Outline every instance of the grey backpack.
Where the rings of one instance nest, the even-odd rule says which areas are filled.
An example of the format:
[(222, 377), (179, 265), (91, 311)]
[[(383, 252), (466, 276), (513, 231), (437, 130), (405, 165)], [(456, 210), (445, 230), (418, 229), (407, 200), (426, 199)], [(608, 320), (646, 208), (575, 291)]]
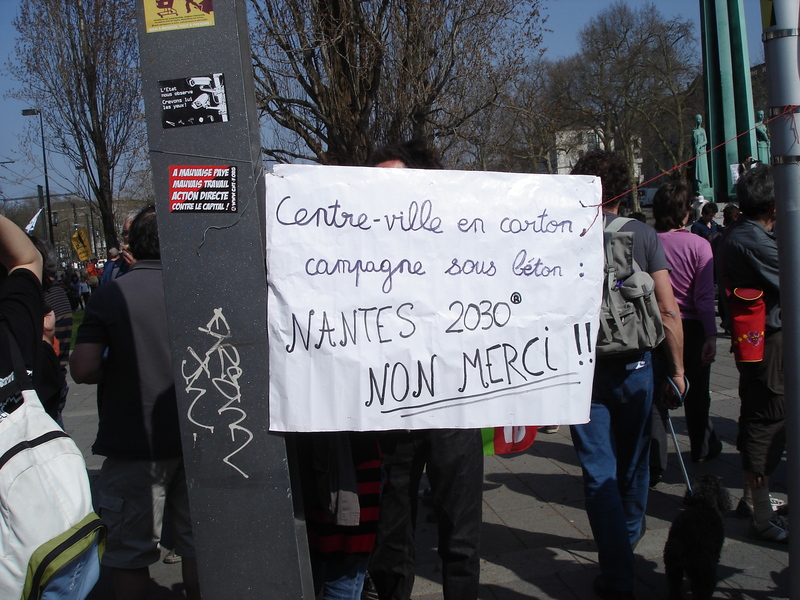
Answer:
[(654, 281), (649, 273), (641, 269), (634, 259), (634, 233), (619, 231), (623, 226), (633, 220), (618, 217), (606, 225), (604, 232), (605, 266), (605, 276), (600, 317), (600, 329), (596, 346), (596, 353), (599, 358), (638, 353), (655, 348), (664, 338), (664, 330), (660, 312), (654, 294)]

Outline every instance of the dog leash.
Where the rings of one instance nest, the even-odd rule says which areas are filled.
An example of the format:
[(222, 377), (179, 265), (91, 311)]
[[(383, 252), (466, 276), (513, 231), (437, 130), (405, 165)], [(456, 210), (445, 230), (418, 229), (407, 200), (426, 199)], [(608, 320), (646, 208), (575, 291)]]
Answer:
[[(668, 409), (667, 414), (667, 418), (677, 454), (683, 474), (687, 486), (687, 490), (690, 496), (693, 496), (693, 492), (688, 473), (680, 449), (676, 433)], [(680, 400), (679, 406), (677, 408), (683, 405), (686, 396), (689, 390), (689, 382), (684, 374), (685, 390), (684, 394), (681, 394), (672, 378), (668, 377), (667, 380), (672, 387), (676, 395)]]

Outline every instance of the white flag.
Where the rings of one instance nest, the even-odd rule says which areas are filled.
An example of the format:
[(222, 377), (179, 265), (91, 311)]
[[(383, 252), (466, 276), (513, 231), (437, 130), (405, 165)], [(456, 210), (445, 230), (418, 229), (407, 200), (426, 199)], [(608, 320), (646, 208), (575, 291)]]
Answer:
[(40, 208), (39, 210), (31, 220), (27, 226), (25, 228), (25, 232), (29, 234), (33, 231), (36, 225), (38, 218), (41, 213), (43, 209)]

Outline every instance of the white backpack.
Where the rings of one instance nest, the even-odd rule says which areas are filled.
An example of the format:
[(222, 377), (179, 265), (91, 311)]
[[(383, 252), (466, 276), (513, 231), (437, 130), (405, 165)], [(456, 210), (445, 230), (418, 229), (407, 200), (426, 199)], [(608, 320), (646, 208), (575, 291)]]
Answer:
[(8, 344), (14, 365), (14, 377), (20, 389), (0, 414), (0, 564), (0, 599), (38, 599), (46, 589), (60, 599), (82, 600), (91, 590), (99, 574), (99, 560), (104, 548), (105, 528), (93, 510), (89, 481), (82, 453), (74, 442), (45, 411), (35, 391), (31, 387), (17, 344), (4, 321), (0, 317), (0, 343)]

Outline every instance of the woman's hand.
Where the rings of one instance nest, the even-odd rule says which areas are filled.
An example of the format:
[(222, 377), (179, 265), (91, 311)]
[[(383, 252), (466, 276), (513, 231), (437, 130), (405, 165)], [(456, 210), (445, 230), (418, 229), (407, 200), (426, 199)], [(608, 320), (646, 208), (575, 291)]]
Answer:
[(701, 361), (703, 365), (709, 365), (714, 362), (716, 353), (716, 340), (718, 336), (714, 335), (707, 336), (702, 349), (701, 356)]

